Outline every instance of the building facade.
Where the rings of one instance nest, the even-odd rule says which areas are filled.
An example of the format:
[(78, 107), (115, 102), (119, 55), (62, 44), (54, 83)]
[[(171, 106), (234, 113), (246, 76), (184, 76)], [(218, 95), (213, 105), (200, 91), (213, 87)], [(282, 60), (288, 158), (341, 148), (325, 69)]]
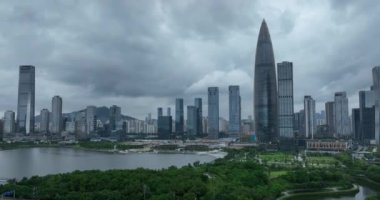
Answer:
[(315, 100), (310, 96), (305, 96), (304, 99), (304, 113), (305, 131), (305, 138), (309, 138), (313, 139), (314, 138), (314, 134), (316, 130), (315, 115)]
[(346, 137), (350, 135), (350, 123), (349, 114), (348, 103), (348, 99), (346, 95), (346, 92), (336, 92), (334, 96), (334, 100), (335, 118), (335, 132), (336, 136), (341, 137)]
[(50, 115), (49, 110), (45, 108), (40, 111), (40, 132), (45, 133), (49, 132)]
[(255, 60), (254, 90), (254, 106), (255, 124), (256, 134), (258, 138), (259, 142), (267, 143), (268, 142), (277, 142), (278, 129), (277, 100), (277, 86), (274, 55), (272, 44), (268, 28), (264, 19), (263, 21), (260, 30), (257, 44)]
[(187, 106), (187, 136), (190, 137), (195, 137), (197, 134), (197, 130), (198, 124), (197, 126), (198, 121), (197, 119), (198, 115), (197, 108), (194, 106)]
[[(111, 132), (112, 130), (116, 130), (117, 128), (117, 121), (118, 123), (121, 119), (121, 107), (114, 105), (112, 105), (109, 110), (110, 112), (109, 118), (110, 124), (110, 128)], [(162, 113), (162, 108), (161, 111)]]
[(52, 99), (52, 118), (51, 116), (52, 123), (52, 127), (50, 132), (53, 133), (57, 134), (61, 133), (63, 124), (62, 111), (62, 98), (59, 96), (54, 96)]
[(202, 108), (203, 110), (202, 102), (202, 98), (195, 98), (194, 100), (194, 104), (197, 109), (197, 135), (199, 136), (203, 135), (203, 113)]
[(377, 145), (380, 145), (380, 66), (377, 66), (372, 69), (373, 81), (373, 87), (375, 103), (375, 141)]
[(15, 113), (12, 111), (7, 111), (4, 113), (4, 117), (3, 132), (5, 134), (10, 134), (15, 132)]
[(228, 127), (229, 131), (228, 131), (230, 135), (235, 136), (239, 136), (241, 132), (241, 101), (240, 90), (239, 86), (229, 86), (229, 125)]
[(375, 94), (373, 90), (368, 90), (370, 91), (359, 91), (359, 111), (360, 115), (359, 120), (359, 133), (355, 135), (355, 139), (360, 141), (362, 142), (369, 143), (370, 141), (375, 139), (375, 98), (374, 94)]
[(87, 106), (86, 109), (86, 130), (87, 134), (88, 134), (92, 133), (96, 131), (96, 125), (97, 121), (96, 114), (96, 106)]
[(177, 135), (182, 135), (184, 131), (184, 100), (181, 98), (177, 98), (175, 102), (175, 131)]
[(218, 139), (219, 135), (219, 91), (218, 87), (209, 87), (208, 90), (208, 137), (211, 139)]
[(293, 64), (290, 62), (283, 62), (277, 64), (278, 84), (278, 126), (279, 134), (280, 138), (294, 138), (294, 134), (293, 115), (294, 111), (293, 96)]
[(30, 134), (34, 131), (35, 113), (35, 67), (30, 65), (22, 65), (19, 69), (19, 78), (18, 93), (17, 116), (17, 131), (22, 132), (26, 134)]
[(332, 137), (335, 133), (335, 125), (334, 127), (335, 121), (335, 106), (334, 102), (326, 102), (325, 105), (326, 123), (328, 130), (328, 132)]

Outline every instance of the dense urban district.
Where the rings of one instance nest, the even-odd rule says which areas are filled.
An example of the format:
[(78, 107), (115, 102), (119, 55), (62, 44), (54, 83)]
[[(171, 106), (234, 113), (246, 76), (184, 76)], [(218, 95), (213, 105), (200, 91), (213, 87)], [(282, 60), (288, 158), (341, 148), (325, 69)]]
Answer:
[[(176, 98), (174, 116), (168, 106), (165, 115), (162, 107), (157, 107), (157, 116), (153, 118), (150, 112), (144, 120), (121, 114), (121, 107), (114, 105), (109, 107), (103, 106), (86, 105), (84, 109), (68, 113), (62, 113), (63, 98), (57, 95), (52, 98), (51, 110), (45, 108), (41, 110), (39, 115), (35, 115), (35, 65), (22, 65), (19, 69), (19, 79), (17, 111), (7, 110), (0, 122), (0, 148), (4, 150), (16, 148), (41, 147), (63, 147), (78, 148), (115, 153), (144, 152), (169, 153), (215, 152), (226, 152), (226, 156), (209, 163), (201, 163), (197, 162), (181, 168), (174, 167), (158, 170), (145, 169), (98, 171), (76, 171), (71, 173), (25, 178), (21, 180), (12, 179), (0, 187), (0, 192), (6, 195), (24, 199), (277, 199), (307, 199), (333, 195), (354, 194), (359, 191), (358, 184), (370, 185), (375, 191), (380, 191), (379, 147), (380, 143), (380, 66), (374, 67), (372, 71), (373, 85), (368, 86), (369, 90), (359, 92), (359, 106), (350, 113), (346, 91), (336, 91), (333, 101), (325, 102), (325, 109), (317, 113), (315, 100), (309, 95), (304, 96), (304, 106), (302, 110), (295, 112), (293, 94), (293, 62), (284, 61), (277, 64), (277, 75), (272, 43), (267, 25), (263, 20), (259, 33), (256, 51), (253, 98), (254, 108), (254, 117), (250, 116), (246, 119), (241, 118), (241, 100), (239, 86), (232, 83), (228, 88), (229, 115), (227, 120), (219, 116), (219, 86), (207, 87), (207, 114), (203, 110), (203, 100), (197, 96), (187, 107), (185, 120), (184, 98)], [(368, 199), (380, 199), (378, 195)]]

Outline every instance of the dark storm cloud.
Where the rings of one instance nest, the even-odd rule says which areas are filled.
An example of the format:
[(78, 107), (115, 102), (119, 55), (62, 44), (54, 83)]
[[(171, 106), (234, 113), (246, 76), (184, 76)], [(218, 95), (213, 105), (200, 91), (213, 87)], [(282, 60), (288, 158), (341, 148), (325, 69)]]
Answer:
[(294, 62), (295, 84), (295, 100), (297, 109), (301, 107), (304, 94), (311, 94), (320, 102), (319, 109), (324, 101), (331, 100), (335, 91), (347, 91), (350, 96), (351, 106), (356, 106), (358, 90), (369, 88), (371, 81), (371, 68), (380, 63), (380, 49), (378, 45), (380, 30), (378, 26), (380, 7), (378, 1), (244, 1), (218, 1), (214, 0), (204, 1), (84, 1), (67, 0), (63, 1), (1, 1), (0, 6), (0, 58), (2, 62), (0, 69), (0, 85), (1, 89), (0, 110), (15, 109), (15, 102), (17, 98), (17, 72), (19, 64), (33, 64), (37, 66), (36, 79), (36, 110), (50, 106), (51, 96), (58, 94), (64, 98), (64, 111), (82, 108), (88, 104), (103, 105), (117, 104), (123, 106), (123, 112), (141, 118), (148, 112), (155, 112), (157, 106), (170, 106), (174, 109), (174, 97), (185, 97), (185, 104), (193, 103), (193, 98), (197, 96), (203, 97), (206, 104), (206, 91), (208, 86), (221, 86), (221, 108), (222, 116), (226, 117), (228, 101), (226, 95), (228, 85), (237, 84), (241, 86), (243, 113), (243, 118), (252, 113), (253, 65), (258, 32), (262, 18), (266, 18), (271, 34), (274, 47), (276, 62), (287, 60)]

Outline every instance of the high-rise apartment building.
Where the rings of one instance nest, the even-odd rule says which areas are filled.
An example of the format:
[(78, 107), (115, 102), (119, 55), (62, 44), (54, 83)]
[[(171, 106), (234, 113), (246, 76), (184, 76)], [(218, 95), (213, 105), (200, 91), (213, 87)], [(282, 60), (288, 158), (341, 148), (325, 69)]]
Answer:
[[(114, 105), (112, 105), (109, 110), (110, 112), (110, 130), (116, 130), (117, 128), (117, 121), (118, 123), (121, 119), (121, 107)], [(161, 115), (162, 113), (162, 107), (161, 109)]]
[(335, 121), (335, 108), (334, 110), (335, 105), (334, 102), (326, 102), (325, 105), (326, 123), (328, 131), (327, 129), (327, 131), (330, 136), (333, 136), (335, 133), (335, 125), (334, 127)]
[(5, 134), (10, 134), (15, 132), (15, 113), (12, 111), (7, 111), (4, 113), (4, 117), (3, 132)]

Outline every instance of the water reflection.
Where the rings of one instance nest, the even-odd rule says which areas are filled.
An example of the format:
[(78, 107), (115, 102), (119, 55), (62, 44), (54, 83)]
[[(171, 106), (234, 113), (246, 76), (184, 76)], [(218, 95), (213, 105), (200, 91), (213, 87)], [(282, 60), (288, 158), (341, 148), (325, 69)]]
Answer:
[(28, 177), (35, 175), (40, 175), (54, 174), (74, 171), (77, 170), (86, 170), (97, 169), (101, 170), (114, 169), (134, 169), (140, 167), (151, 169), (157, 169), (166, 168), (173, 165), (180, 167), (196, 161), (205, 162), (209, 162), (215, 159), (214, 157), (207, 155), (183, 154), (169, 154), (139, 153), (117, 154), (88, 151), (68, 148), (29, 148), (27, 149), (17, 149), (4, 151), (0, 151), (0, 179), (4, 179)]

